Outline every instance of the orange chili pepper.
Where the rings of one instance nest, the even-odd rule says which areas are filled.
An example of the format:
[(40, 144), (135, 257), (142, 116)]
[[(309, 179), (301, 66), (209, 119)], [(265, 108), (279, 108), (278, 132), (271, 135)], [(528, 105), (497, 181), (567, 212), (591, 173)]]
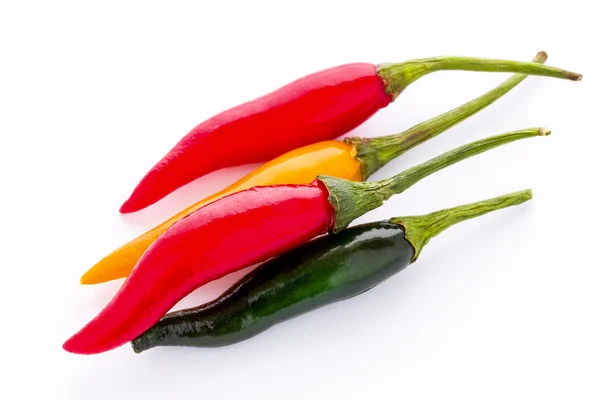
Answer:
[[(517, 74), (497, 87), (483, 95), (448, 112), (411, 128), (403, 133), (375, 138), (346, 138), (343, 142), (334, 140), (320, 142), (295, 149), (265, 164), (226, 188), (196, 203), (175, 215), (159, 225), (120, 247), (102, 259), (84, 274), (80, 280), (82, 284), (95, 284), (121, 278), (127, 277), (142, 255), (153, 242), (174, 223), (205, 205), (225, 196), (256, 186), (264, 186), (286, 184), (309, 184), (319, 175), (326, 175), (354, 181), (363, 181), (391, 160), (413, 147), (434, 137), (486, 107), (505, 94), (527, 77), (527, 75)], [(546, 52), (539, 52), (533, 62), (544, 63), (547, 57)]]

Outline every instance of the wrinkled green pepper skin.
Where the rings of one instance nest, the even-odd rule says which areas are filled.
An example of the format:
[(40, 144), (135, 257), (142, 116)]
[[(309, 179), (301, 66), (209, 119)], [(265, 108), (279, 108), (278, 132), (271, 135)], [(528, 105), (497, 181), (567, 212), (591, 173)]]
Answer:
[(320, 307), (361, 294), (407, 267), (410, 263), (415, 249), (405, 238), (402, 227), (388, 221), (379, 221), (350, 228), (334, 235), (322, 236), (279, 257), (268, 261), (243, 278), (216, 300), (201, 306), (168, 314), (154, 326), (132, 342), (134, 352), (140, 352), (156, 346), (181, 346), (214, 347), (228, 345), (248, 339), (279, 323)]

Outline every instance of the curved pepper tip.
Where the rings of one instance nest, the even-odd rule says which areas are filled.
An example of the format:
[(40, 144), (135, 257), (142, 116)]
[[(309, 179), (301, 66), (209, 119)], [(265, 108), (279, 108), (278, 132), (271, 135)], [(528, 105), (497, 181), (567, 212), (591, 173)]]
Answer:
[(134, 203), (131, 198), (129, 198), (123, 203), (119, 209), (119, 212), (124, 214), (126, 213), (130, 213), (138, 211), (142, 208), (136, 206), (132, 203)]
[(95, 353), (84, 348), (85, 347), (78, 338), (78, 334), (76, 334), (63, 343), (62, 348), (69, 353), (86, 355)]
[(105, 264), (102, 261), (93, 266), (80, 277), (80, 284), (85, 285), (93, 285), (127, 277), (127, 273), (122, 272), (113, 268), (107, 268), (102, 264)]
[(78, 352), (74, 351), (75, 349), (73, 345), (73, 336), (66, 341), (64, 342), (62, 346), (63, 350), (64, 350), (71, 353), (76, 353)]
[(80, 284), (85, 285), (92, 285), (106, 281), (100, 278), (96, 272), (96, 265), (95, 265), (83, 274), (80, 278)]
[(97, 279), (94, 278), (90, 272), (92, 270), (89, 270), (80, 277), (80, 284), (83, 285), (92, 285), (98, 283), (99, 283)]
[(84, 355), (92, 355), (102, 353), (113, 349), (117, 347), (106, 343), (98, 338), (88, 326), (86, 326), (76, 333), (63, 343), (62, 349), (70, 353)]
[(161, 198), (155, 198), (145, 190), (140, 189), (140, 185), (145, 184), (143, 185), (153, 187), (155, 180), (151, 178), (154, 176), (150, 174), (150, 177), (146, 176), (130, 194), (126, 200), (123, 203), (119, 209), (119, 212), (124, 214), (136, 212), (141, 210), (151, 205)]
[[(119, 212), (124, 214), (136, 212), (146, 208), (160, 200), (166, 195), (159, 197), (155, 195), (146, 193), (146, 191), (141, 190), (136, 187), (127, 200), (123, 203), (119, 209)], [(155, 181), (148, 178), (144, 178), (146, 179), (142, 182), (147, 186), (153, 187), (158, 185), (152, 183)]]

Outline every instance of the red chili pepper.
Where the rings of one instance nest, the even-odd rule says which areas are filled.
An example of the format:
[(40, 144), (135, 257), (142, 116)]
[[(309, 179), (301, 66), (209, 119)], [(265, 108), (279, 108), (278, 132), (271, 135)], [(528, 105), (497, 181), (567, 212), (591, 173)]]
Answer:
[(319, 177), (311, 185), (289, 185), (256, 187), (227, 196), (205, 206), (174, 224), (149, 247), (116, 295), (100, 314), (66, 342), (62, 348), (73, 353), (92, 354), (109, 350), (134, 339), (154, 324), (182, 298), (201, 285), (243, 268), (268, 259), (330, 231), (345, 229), (354, 219), (381, 205), (385, 199), (402, 192), (426, 176), (471, 156), (512, 141), (539, 135), (548, 135), (548, 130), (530, 129), (496, 136), (462, 146), (388, 179), (376, 182), (356, 182), (330, 177)]
[(437, 58), (414, 60), (398, 64), (381, 64), (355, 63), (327, 69), (301, 78), (269, 94), (221, 113), (198, 125), (180, 140), (142, 179), (129, 198), (119, 210), (123, 213), (134, 212), (149, 206), (178, 188), (210, 172), (226, 167), (268, 161), (290, 150), (313, 143), (338, 137), (357, 127), (391, 102), (411, 83), (428, 73), (441, 70), (460, 70), (521, 73), (554, 77), (580, 81), (581, 75), (534, 63), (458, 57)]

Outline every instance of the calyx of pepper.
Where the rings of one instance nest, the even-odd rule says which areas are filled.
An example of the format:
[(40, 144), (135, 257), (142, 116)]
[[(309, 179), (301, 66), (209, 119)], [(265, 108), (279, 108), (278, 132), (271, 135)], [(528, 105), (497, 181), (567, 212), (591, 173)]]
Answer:
[[(523, 74), (516, 74), (498, 86), (484, 94), (445, 113), (414, 126), (402, 133), (372, 138), (349, 137), (344, 139), (344, 143), (354, 146), (354, 158), (360, 162), (363, 181), (389, 162), (412, 148), (427, 141), (489, 106), (524, 80), (529, 75)], [(547, 53), (542, 51), (537, 53), (532, 62), (542, 64), (547, 60)]]
[(332, 229), (334, 233), (347, 228), (352, 221), (370, 211), (380, 206), (393, 195), (401, 193), (422, 179), (457, 162), (499, 146), (521, 139), (537, 136), (548, 136), (551, 132), (544, 128), (531, 128), (523, 130), (501, 134), (467, 144), (454, 149), (421, 164), (406, 170), (390, 178), (373, 182), (355, 182), (329, 176), (317, 176), (317, 179), (325, 185), (328, 191), (328, 200), (334, 208), (334, 224)]
[(582, 75), (572, 72), (552, 67), (544, 66), (531, 62), (522, 62), (507, 60), (451, 56), (447, 57), (437, 57), (411, 60), (401, 63), (386, 63), (377, 65), (377, 74), (384, 80), (386, 87), (386, 92), (394, 99), (409, 85), (420, 78), (432, 72), (446, 70), (478, 71), (483, 72), (509, 72), (552, 77), (577, 81), (582, 80)]
[(391, 222), (402, 226), (405, 232), (405, 238), (414, 248), (414, 254), (411, 263), (416, 261), (423, 248), (431, 239), (450, 227), (458, 223), (498, 210), (523, 203), (532, 198), (532, 191), (529, 189), (485, 200), (438, 211), (429, 214), (417, 216), (398, 217), (390, 219)]

